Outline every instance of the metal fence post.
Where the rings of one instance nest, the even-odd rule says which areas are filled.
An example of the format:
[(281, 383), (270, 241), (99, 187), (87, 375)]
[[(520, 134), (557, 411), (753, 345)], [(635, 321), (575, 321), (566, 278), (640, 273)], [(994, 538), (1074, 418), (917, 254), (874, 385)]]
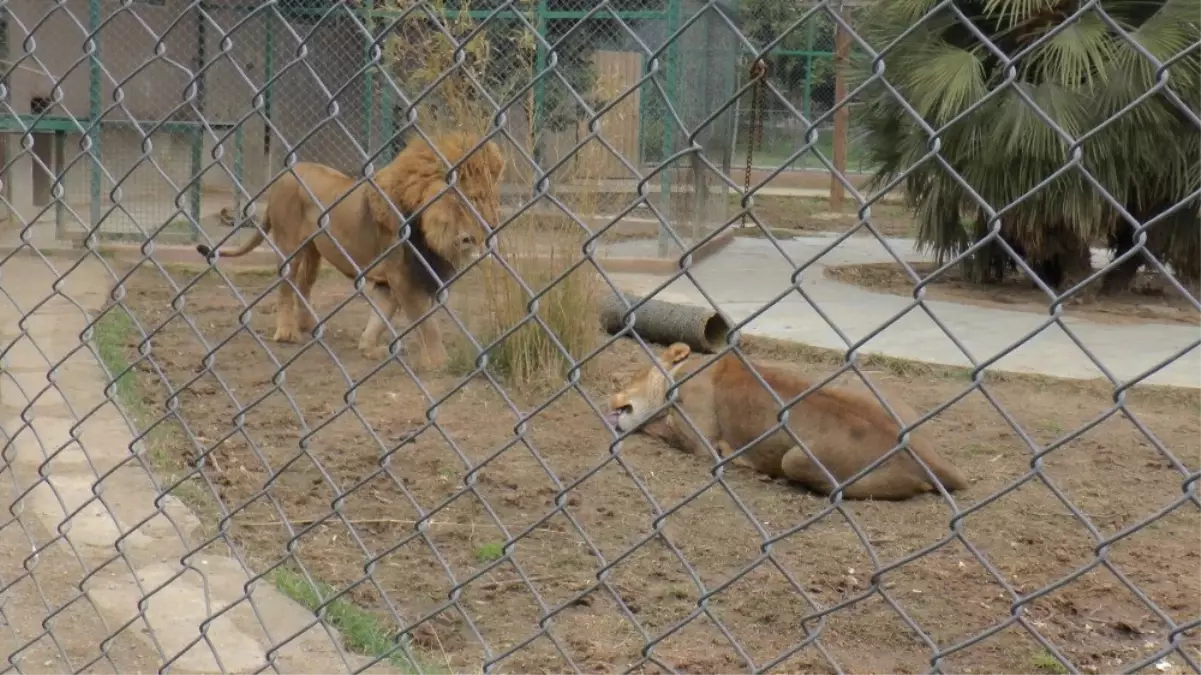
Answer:
[[(674, 36), (680, 25), (681, 0), (668, 0), (666, 34), (672, 43), (668, 46), (664, 77), (665, 103), (669, 110), (675, 108), (677, 87), (676, 80), (678, 73), (678, 40)], [(659, 174), (660, 180), (661, 208), (668, 221), (674, 220), (675, 212), (672, 197), (672, 167), (664, 167)], [(665, 114), (663, 141), (663, 153), (660, 161), (664, 162), (673, 152), (673, 126), (670, 114)], [(657, 245), (658, 257), (666, 257), (670, 250), (671, 239), (665, 225), (660, 224)]]
[[(532, 113), (534, 130), (532, 156), (541, 165), (544, 161), (542, 137), (544, 133), (547, 113), (546, 108), (546, 76), (540, 76), (534, 84), (533, 91), (533, 108)], [(536, 6), (536, 28), (540, 39), (536, 40), (535, 62), (534, 66), (536, 74), (541, 75), (547, 66), (548, 55), (544, 42), (548, 41), (549, 29), (547, 16), (549, 9), (548, 0), (538, 0)], [(533, 194), (537, 194), (538, 190), (536, 184), (533, 188)]]
[(815, 37), (816, 22), (810, 20), (805, 27), (806, 36), (804, 60), (805, 66), (805, 72), (803, 80), (802, 98), (802, 111), (806, 121), (811, 121), (813, 117), (812, 112), (812, 98), (813, 66), (815, 62), (813, 57)]
[(375, 146), (373, 139), (375, 96), (375, 74), (374, 69), (371, 65), (375, 26), (374, 0), (364, 0), (361, 10), (361, 16), (368, 33), (365, 39), (363, 62), (365, 68), (363, 76), (363, 145), (370, 153)]
[(277, 5), (273, 5), (271, 10), (264, 12), (264, 56), (263, 79), (264, 85), (262, 93), (263, 99), (263, 186), (269, 184), (274, 174), (275, 164), (272, 159), (272, 147), (273, 79), (275, 75), (275, 22), (278, 15)]
[[(845, 196), (845, 189), (838, 177), (846, 175), (849, 119), (849, 104), (846, 100), (847, 94), (845, 71), (850, 53), (851, 43), (850, 37), (842, 26), (836, 23), (834, 73), (835, 80), (834, 105), (840, 106), (833, 115), (832, 162), (837, 172), (831, 174), (829, 193), (829, 209), (835, 213), (842, 212)], [(849, 14), (840, 4), (840, 16), (849, 22)]]
[[(191, 141), (190, 164), (190, 175), (192, 183), (189, 192), (190, 237), (194, 241), (198, 241), (200, 237), (201, 197), (204, 132), (204, 123), (200, 122), (192, 126), (192, 132), (188, 135)], [(207, 37), (206, 4), (201, 2), (197, 5), (196, 14), (197, 45), (196, 50), (196, 107), (202, 116), (206, 116), (206, 95)]]
[(102, 95), (101, 72), (101, 42), (99, 34), (101, 19), (101, 0), (89, 0), (89, 34), (93, 44), (93, 49), (89, 64), (89, 118), (88, 135), (90, 142), (90, 196), (89, 211), (91, 228), (97, 227), (101, 219), (102, 185), (101, 140)]

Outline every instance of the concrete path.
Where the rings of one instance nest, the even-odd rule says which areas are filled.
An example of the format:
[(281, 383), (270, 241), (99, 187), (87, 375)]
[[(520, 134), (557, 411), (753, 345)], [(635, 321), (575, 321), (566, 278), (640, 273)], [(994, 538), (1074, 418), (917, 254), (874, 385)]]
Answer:
[[(739, 238), (721, 252), (692, 268), (698, 284), (733, 321), (743, 321), (789, 288), (794, 270), (820, 256), (802, 275), (801, 290), (811, 303), (794, 291), (748, 324), (745, 333), (798, 341), (815, 346), (842, 349), (866, 337), (914, 304), (911, 298), (873, 292), (824, 277), (823, 266), (893, 260), (880, 242), (871, 236), (849, 238), (823, 256), (822, 251), (833, 243), (834, 235), (803, 237), (780, 242), (791, 263), (766, 239)], [(923, 302), (928, 312), (916, 307), (866, 342), (860, 351), (947, 365), (972, 366), (967, 356), (930, 317), (936, 317), (978, 363), (992, 358), (1036, 331), (1049, 318), (1045, 315), (937, 301)], [(1119, 382), (1138, 377), (1198, 341), (1200, 327), (1177, 324), (1099, 324), (1068, 316), (1062, 322)], [(1103, 373), (1062, 328), (1052, 324), (991, 365), (992, 369), (1079, 379), (1104, 378)], [(1201, 387), (1201, 349), (1193, 348), (1143, 382), (1196, 388)], [(662, 292), (661, 299), (710, 307), (694, 283), (683, 277)], [(642, 294), (655, 289), (665, 277), (622, 273), (613, 279), (626, 292)], [(888, 239), (891, 249), (908, 262), (928, 259), (914, 252), (912, 239)], [(615, 255), (645, 255), (654, 242), (629, 242), (616, 247)]]
[[(94, 260), (72, 269), (69, 262), (56, 261), (57, 271), (34, 257), (18, 255), (0, 264), (0, 344), (9, 345), (6, 374), (0, 375), (0, 416), (4, 433), (0, 465), (0, 662), (15, 664), (21, 672), (155, 672), (169, 662), (171, 672), (251, 672), (267, 668), (266, 650), (278, 646), (273, 659), (279, 672), (334, 673), (361, 667), (363, 660), (342, 653), (336, 635), (319, 624), (301, 633), (314, 616), (261, 580), (246, 594), (248, 576), (239, 562), (211, 546), (201, 552), (200, 522), (179, 500), (166, 496), (156, 508), (158, 494), (139, 456), (131, 453), (131, 431), (114, 405), (103, 397), (106, 375), (80, 339), (88, 314), (102, 308), (112, 277)], [(50, 286), (62, 274), (66, 278), (56, 294)], [(207, 618), (204, 637), (198, 631)], [(52, 384), (47, 375), (55, 365)]]

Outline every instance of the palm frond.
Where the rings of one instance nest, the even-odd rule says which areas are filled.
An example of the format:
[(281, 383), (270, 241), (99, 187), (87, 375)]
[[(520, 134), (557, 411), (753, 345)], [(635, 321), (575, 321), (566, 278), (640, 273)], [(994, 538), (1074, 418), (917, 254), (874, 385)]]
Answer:
[[(984, 45), (949, 12), (925, 0), (898, 0), (874, 5), (865, 12), (864, 34), (886, 46), (884, 77), (897, 94), (878, 82), (869, 86), (857, 122), (866, 130), (867, 156), (879, 164), (871, 184), (878, 186), (904, 174), (907, 196), (917, 215), (919, 245), (934, 251), (941, 260), (964, 251), (981, 234), (980, 223), (965, 228), (959, 213), (980, 211), (961, 180), (995, 208), (1013, 205), (1002, 220), (1002, 232), (1033, 264), (1079, 253), (1123, 224), (1102, 191), (1123, 208), (1145, 220), (1187, 197), (1201, 184), (1201, 131), (1166, 94), (1168, 90), (1193, 106), (1201, 97), (1201, 31), (1196, 0), (1104, 0), (1044, 41), (1036, 43), (1075, 9), (1059, 0), (963, 0), (955, 4), (993, 43)], [(1197, 269), (1201, 227), (1195, 207), (1167, 217), (1147, 245), (1179, 269)], [(1035, 44), (1018, 62), (1017, 81), (989, 94), (1010, 77), (995, 49), (1010, 55)], [(954, 172), (926, 159), (931, 143), (929, 128), (940, 129), (941, 154)], [(860, 83), (872, 75), (858, 60)], [(920, 116), (920, 122), (897, 98), (898, 94)], [(1078, 166), (1056, 174), (1078, 156)], [(920, 20), (917, 30), (897, 39)]]

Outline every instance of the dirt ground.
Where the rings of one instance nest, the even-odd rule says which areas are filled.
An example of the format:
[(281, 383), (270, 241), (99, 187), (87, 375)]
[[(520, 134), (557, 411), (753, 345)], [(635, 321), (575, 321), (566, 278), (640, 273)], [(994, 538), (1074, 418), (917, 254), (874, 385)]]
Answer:
[[(1143, 271), (1128, 292), (1110, 296), (1099, 296), (1086, 304), (1072, 304), (1065, 306), (1064, 311), (1073, 316), (1102, 323), (1128, 323), (1148, 320), (1196, 325), (1199, 319), (1194, 304), (1174, 287), (1164, 282), (1157, 273), (1150, 274)], [(1015, 277), (995, 286), (983, 286), (965, 281), (959, 269), (950, 269), (927, 288), (925, 298), (1044, 314), (1048, 311), (1048, 296), (1026, 279)], [(899, 264), (886, 262), (825, 267), (825, 275), (835, 280), (891, 294), (913, 297), (914, 282)], [(923, 279), (938, 268), (932, 263), (910, 263), (915, 272)]]
[[(781, 535), (827, 508), (828, 501), (784, 483), (763, 481), (743, 468), (726, 469), (722, 484), (714, 484), (708, 463), (635, 435), (612, 453), (613, 435), (574, 389), (548, 403), (557, 385), (502, 395), (481, 377), (460, 385), (456, 374), (425, 375), (419, 387), (396, 362), (377, 370), (354, 349), (369, 310), (361, 298), (337, 309), (352, 289), (343, 279), (323, 278), (316, 289), (316, 306), (331, 317), (322, 341), (305, 346), (272, 344), (274, 292), (249, 315), (250, 332), (237, 323), (244, 306), (216, 274), (209, 273), (183, 294), (182, 314), (172, 309), (174, 292), (158, 271), (144, 268), (128, 279), (126, 303), (149, 332), (153, 362), (138, 367), (149, 411), (163, 411), (168, 398), (158, 372), (179, 394), (179, 418), (202, 444), (215, 447), (205, 471), (229, 512), (228, 528), (255, 565), (274, 565), (292, 545), (296, 562), (338, 589), (355, 582), (354, 601), (387, 617), (383, 598), (408, 621), (431, 617), (413, 641), (433, 667), (462, 673), (494, 660), (500, 672), (743, 672), (780, 660), (775, 672), (927, 672), (933, 652), (914, 624), (944, 651), (1011, 619), (1017, 602), (1021, 620), (942, 659), (942, 672), (1064, 672), (1026, 628), (1036, 631), (1087, 672), (1111, 672), (1148, 657), (1168, 641), (1169, 627), (1122, 580), (1134, 584), (1177, 625), (1201, 617), (1199, 506), (1187, 501), (1143, 528), (1138, 526), (1181, 498), (1183, 474), (1201, 469), (1197, 394), (1157, 388), (1127, 392), (1124, 409), (1041, 458), (1043, 479), (1021, 480), (1031, 472), (1032, 452), (1009, 422), (1043, 446), (1110, 411), (1113, 394), (1097, 384), (1000, 377), (984, 386), (1009, 420), (977, 389), (931, 420), (942, 451), (975, 481), (956, 497), (961, 537), (919, 556), (948, 535), (952, 508), (938, 496), (897, 503), (853, 502), (786, 537)], [(954, 374), (877, 366), (868, 375), (922, 412), (952, 400), (970, 384)], [(646, 359), (637, 344), (624, 340), (601, 353), (597, 377), (582, 388), (596, 405)], [(812, 375), (830, 372), (831, 362), (760, 341), (749, 346), (752, 356), (787, 358)], [(269, 285), (269, 276), (234, 276), (237, 293), (250, 302)], [(451, 291), (461, 317), (479, 309), (469, 285)], [(1176, 468), (1129, 419), (1134, 418), (1183, 465)], [(1200, 659), (1198, 629), (1184, 635), (1191, 658)], [(1059, 499), (1050, 484), (1089, 519), (1086, 528)], [(1155, 672), (1183, 672), (1187, 665), (1176, 655)], [(175, 270), (174, 283), (184, 286), (195, 273)], [(801, 618), (849, 602), (820, 620)], [(192, 447), (169, 448), (186, 460)], [(511, 405), (529, 417), (523, 429)], [(818, 638), (795, 652), (812, 630)], [(502, 557), (508, 537), (520, 537)], [(212, 373), (202, 368), (210, 349)]]

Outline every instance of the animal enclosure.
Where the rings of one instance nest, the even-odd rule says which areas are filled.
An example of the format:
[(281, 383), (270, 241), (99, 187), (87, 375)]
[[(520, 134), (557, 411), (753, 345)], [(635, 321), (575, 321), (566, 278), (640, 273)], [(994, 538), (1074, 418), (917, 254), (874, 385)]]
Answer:
[[(1154, 254), (1164, 217), (1189, 212), (1201, 191), (1201, 174), (1179, 203), (1123, 213), (1126, 253), (1082, 252), (1092, 276), (1052, 289), (1000, 232), (1012, 212), (1061, 180), (1091, 185), (1115, 213), (1131, 191), (1118, 175), (1093, 176), (1091, 139), (1152, 100), (1201, 130), (1189, 93), (1200, 90), (1201, 30), (1176, 0), (1083, 2), (1012, 31), (1055, 57), (1004, 54), (973, 24), (1033, 11), (1030, 1), (874, 4), (828, 0), (480, 0), (0, 0), (6, 47), (0, 89), (6, 248), (0, 270), (0, 656), (19, 672), (256, 672), (987, 673), (1201, 673), (1201, 419), (1201, 298)], [(888, 430), (889, 453), (906, 453), (917, 428), (968, 478), (966, 489), (890, 502), (847, 498), (848, 479), (827, 496), (757, 473), (729, 456), (688, 453), (606, 422), (611, 396), (668, 346), (643, 340), (648, 313), (639, 297), (718, 315), (701, 351), (793, 369), (819, 387), (844, 386), (909, 404), (920, 417)], [(866, 7), (897, 12), (897, 26), (946, 60), (983, 53), (1003, 64), (978, 92), (927, 83), (931, 95), (895, 104), (930, 144), (899, 160), (892, 180), (856, 178), (853, 137), (855, 108), (926, 63), (901, 58), (858, 18)], [(326, 205), (296, 196), (284, 227), (327, 245), (361, 244), (391, 276), (349, 278), (268, 240), (241, 258), (196, 250), (236, 246), (263, 224), (264, 191), (300, 160), (329, 165), (360, 186), (339, 213), (361, 238), (333, 242)], [(1050, 177), (1014, 204), (986, 203), (972, 187), (973, 170), (944, 158), (1004, 129), (955, 127), (958, 107), (1015, 110), (1027, 130), (1044, 121)], [(959, 287), (976, 250), (940, 258), (917, 249), (909, 177), (941, 168), (951, 231), (1012, 260), (1003, 285)], [(1095, 74), (1074, 41), (1099, 37), (1106, 56), (1131, 65), (1129, 109), (1077, 130), (1093, 102), (1013, 82), (1013, 71), (1048, 72), (1072, 84)], [(450, 133), (499, 147), (506, 171), (496, 186), (469, 164), (427, 159), (408, 165), (404, 190), (380, 173), (416, 137)], [(1087, 295), (1119, 266), (1138, 273), (1139, 305), (1121, 313)], [(420, 359), (421, 324), (438, 326), (445, 363)], [(785, 400), (760, 416), (802, 448)], [(372, 318), (389, 320), (382, 351), (359, 348)], [(277, 319), (307, 311), (316, 321), (277, 340)], [(409, 303), (389, 317), (381, 294)], [(369, 207), (390, 200), (403, 221)], [(957, 226), (970, 211), (980, 232)], [(846, 203), (823, 197), (832, 183)]]
[[(13, 222), (54, 219), (59, 239), (73, 238), (92, 230), (100, 236), (137, 241), (150, 237), (199, 239), (199, 232), (220, 233), (219, 210), (258, 200), (271, 180), (292, 160), (317, 161), (355, 175), (368, 163), (386, 163), (411, 132), (410, 117), (446, 114), (445, 124), (457, 124), (454, 96), (503, 103), (513, 165), (505, 190), (520, 196), (534, 190), (535, 176), (527, 157), (557, 168), (556, 181), (573, 194), (585, 192), (603, 209), (612, 208), (610, 195), (633, 193), (637, 174), (687, 146), (686, 134), (664, 117), (670, 109), (689, 126), (701, 122), (708, 100), (733, 96), (737, 50), (731, 31), (718, 31), (720, 12), (680, 26), (702, 6), (693, 0), (626, 0), (599, 14), (566, 2), (545, 2), (525, 11), (479, 3), (414, 13), (395, 3), (281, 2), (267, 5), (230, 0), (122, 4), (116, 0), (69, 0), (49, 11), (35, 0), (14, 0), (3, 7), (12, 77), (13, 117), (2, 130), (10, 146), (27, 131), (36, 142), (33, 155), (17, 154), (14, 175), (38, 189), (9, 191)], [(723, 223), (731, 190), (703, 167), (677, 161), (654, 180), (667, 217), (709, 231)], [(448, 36), (465, 40), (481, 88), (473, 94), (421, 92), (439, 73), (431, 55)], [(729, 174), (736, 116), (730, 113), (705, 126), (701, 140)], [(36, 26), (35, 40), (85, 48), (57, 50), (31, 68), (22, 26)], [(554, 53), (562, 76), (536, 76)], [(590, 124), (603, 128), (603, 141), (588, 141)], [(96, 54), (88, 52), (83, 40), (95, 36)], [(649, 58), (645, 46), (664, 47), (656, 58)], [(61, 199), (52, 198), (51, 186), (64, 191)]]

